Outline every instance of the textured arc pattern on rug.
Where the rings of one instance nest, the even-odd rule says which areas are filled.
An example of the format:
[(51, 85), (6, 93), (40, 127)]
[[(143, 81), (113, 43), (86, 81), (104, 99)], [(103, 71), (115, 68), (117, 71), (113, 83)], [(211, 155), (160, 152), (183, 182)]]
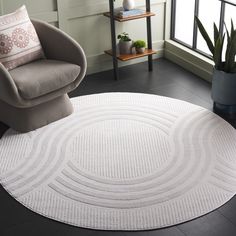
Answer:
[[(114, 187), (113, 192), (114, 195), (111, 195), (111, 189), (108, 196), (104, 196), (104, 194), (107, 190), (107, 186), (104, 186), (104, 189), (98, 189), (103, 194), (99, 196), (99, 193), (98, 191), (95, 195), (91, 189), (95, 189), (99, 186), (97, 180), (96, 182), (97, 186), (93, 185), (89, 192), (87, 189), (84, 193), (84, 196), (80, 196), (83, 192), (77, 190), (76, 187), (67, 182), (61, 177), (56, 179), (56, 183), (50, 186), (58, 192), (60, 192), (65, 196), (79, 201), (83, 198), (85, 203), (90, 204), (89, 200), (86, 199), (86, 196), (94, 197), (98, 196), (100, 198), (94, 201), (99, 205), (99, 199), (105, 199), (103, 200), (106, 202), (102, 202), (100, 206), (113, 207), (117, 204), (114, 203), (105, 205), (108, 200), (129, 200), (129, 202), (125, 202), (123, 207), (118, 201), (117, 208), (129, 208), (129, 205), (132, 204), (132, 207), (137, 207), (150, 206), (158, 203), (163, 202), (168, 195), (168, 189), (171, 189), (171, 192), (174, 192), (177, 187), (181, 194), (185, 189), (188, 190), (192, 187), (186, 187), (182, 190), (180, 187), (182, 183), (186, 184), (183, 180), (191, 174), (194, 175), (196, 172), (196, 166), (198, 160), (196, 159), (188, 173), (183, 176), (182, 179), (179, 179), (178, 182), (171, 182), (171, 185), (169, 187), (168, 185), (171, 180), (171, 178), (168, 179), (165, 175), (165, 189), (158, 189), (163, 185), (163, 180), (159, 179), (155, 181), (151, 179), (151, 186), (147, 184), (143, 186), (138, 185), (143, 182), (140, 179), (135, 189), (140, 189), (140, 192), (136, 191), (131, 194), (133, 187), (134, 186), (130, 186), (124, 190), (123, 195), (118, 189), (119, 195), (120, 196), (116, 196), (117, 191)], [(177, 173), (184, 167), (180, 166), (170, 177), (176, 176), (175, 181), (179, 178)], [(210, 164), (206, 162), (202, 162), (207, 164), (201, 168), (207, 169)], [(139, 200), (134, 206), (131, 201), (131, 200)], [(143, 193), (146, 188), (147, 188), (153, 190)], [(191, 182), (187, 184), (190, 186), (194, 186), (194, 183)], [(146, 197), (146, 201), (145, 205), (142, 205), (142, 200), (145, 200)], [(59, 187), (62, 186), (69, 191), (65, 191)], [(199, 176), (194, 178), (195, 181), (200, 179)], [(172, 194), (171, 197), (174, 198), (178, 196)], [(77, 177), (73, 176), (70, 180), (73, 180)], [(157, 203), (157, 196), (161, 199)], [(156, 200), (153, 204), (152, 196)], [(205, 123), (205, 119), (203, 118), (201, 122)], [(121, 188), (123, 187), (121, 183), (118, 187)], [(198, 130), (199, 126), (194, 129)], [(197, 172), (200, 176), (201, 172)], [(88, 188), (88, 184), (84, 185)], [(198, 121), (202, 119), (197, 118)], [(189, 136), (187, 140), (191, 139)], [(160, 191), (153, 191), (156, 189)], [(201, 127), (203, 125), (200, 123)], [(90, 203), (93, 205), (95, 203)], [(165, 193), (163, 197), (163, 193)], [(154, 186), (157, 185), (158, 187)], [(78, 181), (75, 182), (78, 183)]]
[(0, 141), (0, 182), (7, 191), (23, 205), (40, 214), (59, 221), (81, 227), (112, 230), (141, 230), (159, 228), (191, 220), (217, 208), (232, 198), (236, 191), (236, 132), (230, 125), (208, 110), (183, 101), (154, 95), (127, 93), (109, 93), (84, 96), (72, 99), (75, 111), (73, 115), (30, 133), (20, 134), (12, 130), (8, 130)]

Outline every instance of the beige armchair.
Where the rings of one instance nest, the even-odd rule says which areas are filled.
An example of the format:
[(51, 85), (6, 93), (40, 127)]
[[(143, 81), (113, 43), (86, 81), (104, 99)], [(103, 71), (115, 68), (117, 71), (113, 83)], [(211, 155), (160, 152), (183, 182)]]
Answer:
[(41, 21), (36, 20), (32, 20), (42, 45), (46, 58), (26, 64), (9, 71), (6, 70), (4, 66), (0, 63), (0, 121), (6, 124), (16, 130), (22, 132), (27, 132), (38, 128), (69, 115), (73, 112), (73, 108), (67, 93), (75, 89), (81, 82), (85, 75), (87, 66), (85, 54), (83, 50), (79, 44), (65, 33), (53, 26)]

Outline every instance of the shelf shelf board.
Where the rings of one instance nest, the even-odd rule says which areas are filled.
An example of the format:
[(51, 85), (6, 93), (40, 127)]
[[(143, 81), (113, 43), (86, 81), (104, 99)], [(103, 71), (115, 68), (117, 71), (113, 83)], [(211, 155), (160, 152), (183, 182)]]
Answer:
[[(145, 49), (145, 52), (144, 53), (136, 54), (121, 54), (117, 55), (117, 59), (121, 60), (122, 61), (126, 61), (142, 57), (150, 55), (156, 54), (156, 51), (155, 51), (151, 49)], [(111, 56), (113, 56), (112, 50), (106, 50), (105, 53)]]
[[(146, 12), (146, 13), (138, 15), (127, 17), (123, 18), (116, 16), (114, 16), (114, 19), (119, 22), (123, 22), (132, 20), (144, 18), (148, 17), (155, 16), (155, 13), (150, 12)], [(103, 15), (110, 18), (111, 17), (110, 12), (107, 12), (103, 13)]]

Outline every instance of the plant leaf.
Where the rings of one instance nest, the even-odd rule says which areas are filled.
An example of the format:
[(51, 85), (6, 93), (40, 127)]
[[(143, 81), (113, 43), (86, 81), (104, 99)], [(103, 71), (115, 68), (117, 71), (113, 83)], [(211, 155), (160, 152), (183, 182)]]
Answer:
[(229, 42), (230, 38), (229, 32), (225, 23), (224, 24), (226, 31), (227, 35), (227, 39)]
[(232, 36), (234, 29), (233, 21), (231, 17), (231, 36)]
[(225, 35), (224, 33), (223, 38), (219, 37), (218, 38), (216, 41), (215, 50), (214, 56), (213, 57), (215, 64), (216, 69), (221, 70), (222, 70), (222, 52), (224, 43)]
[[(228, 63), (229, 54), (231, 43), (231, 34), (230, 36), (229, 31), (225, 23), (224, 23), (227, 35), (227, 45), (225, 55), (225, 63), (224, 67), (225, 69), (228, 68), (228, 65), (229, 61)], [(231, 33), (232, 35), (232, 30)]]
[(231, 21), (231, 34), (228, 40), (227, 45), (226, 53), (225, 58), (225, 65), (224, 70), (229, 73), (230, 73), (234, 70), (235, 66), (235, 62), (236, 48), (236, 30), (234, 30), (234, 27), (232, 19)]
[(219, 32), (219, 31), (215, 23), (214, 24), (214, 42), (216, 47), (217, 38), (218, 39), (220, 35)]
[(214, 51), (215, 49), (213, 44), (210, 38), (201, 22), (198, 18), (199, 17), (195, 16), (195, 19), (200, 32), (205, 40), (208, 46), (210, 51), (211, 51), (212, 55), (214, 55)]
[(235, 61), (236, 49), (236, 33), (234, 36), (228, 44), (226, 56), (225, 67), (225, 71), (230, 73), (234, 66)]
[(234, 32), (234, 35), (231, 41), (231, 46), (229, 51), (228, 60), (228, 72), (231, 72), (234, 68), (235, 59), (236, 51), (236, 29)]

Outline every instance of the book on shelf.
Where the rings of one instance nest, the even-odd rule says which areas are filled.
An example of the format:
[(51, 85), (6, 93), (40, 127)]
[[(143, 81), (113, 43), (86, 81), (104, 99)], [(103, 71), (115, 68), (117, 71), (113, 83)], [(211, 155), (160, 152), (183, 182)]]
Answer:
[(123, 18), (134, 16), (141, 15), (145, 13), (145, 11), (141, 9), (134, 9), (126, 11), (127, 10), (125, 10), (121, 7), (122, 8), (118, 8), (114, 9), (114, 15), (118, 17)]

